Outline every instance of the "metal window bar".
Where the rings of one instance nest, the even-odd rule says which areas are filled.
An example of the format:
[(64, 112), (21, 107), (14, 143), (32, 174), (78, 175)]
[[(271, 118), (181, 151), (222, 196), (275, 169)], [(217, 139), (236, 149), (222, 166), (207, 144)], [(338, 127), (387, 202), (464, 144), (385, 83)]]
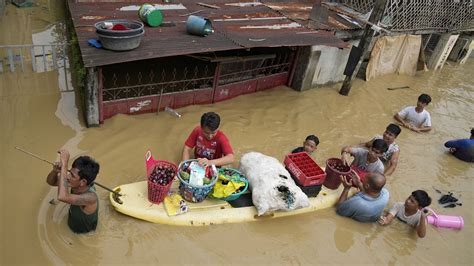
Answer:
[[(127, 99), (144, 96), (151, 96), (160, 94), (162, 88), (164, 93), (176, 92), (168, 89), (174, 87), (179, 87), (179, 84), (184, 84), (182, 80), (178, 81), (159, 82), (152, 84), (142, 84), (125, 86), (109, 88), (103, 88), (103, 101), (106, 102), (117, 100)], [(204, 78), (195, 79), (196, 82), (200, 81), (207, 82), (212, 81), (213, 77), (206, 77)], [(195, 88), (193, 89), (183, 89), (177, 91), (184, 91), (199, 90)], [(148, 94), (142, 93), (144, 92), (148, 87)]]
[[(17, 60), (23, 72), (25, 69), (25, 61), (31, 60), (31, 64), (33, 72), (38, 72), (39, 70), (36, 64), (36, 57), (41, 57), (43, 60), (43, 65), (44, 71), (49, 71), (54, 70), (59, 68), (58, 62), (58, 56), (62, 57), (64, 66), (67, 68), (67, 49), (68, 43), (63, 43), (59, 44), (32, 45), (0, 45), (0, 50), (6, 50), (7, 57), (9, 66), (10, 72), (14, 72), (16, 68)], [(53, 63), (51, 69), (48, 68), (47, 63), (47, 57), (46, 48), (50, 47), (52, 52), (51, 55)], [(38, 55), (34, 48), (40, 48), (40, 52)], [(63, 52), (58, 54), (58, 48), (62, 48)], [(25, 55), (24, 49), (29, 50)]]

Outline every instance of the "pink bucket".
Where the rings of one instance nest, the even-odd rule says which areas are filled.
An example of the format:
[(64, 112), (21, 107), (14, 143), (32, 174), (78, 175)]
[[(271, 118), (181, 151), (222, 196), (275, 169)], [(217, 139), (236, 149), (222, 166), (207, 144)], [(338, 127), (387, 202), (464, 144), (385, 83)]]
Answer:
[(427, 216), (427, 221), (428, 223), (440, 228), (448, 228), (461, 230), (464, 226), (464, 222), (462, 217), (460, 216), (456, 216), (440, 215), (436, 214), (433, 210), (430, 211), (434, 214)]

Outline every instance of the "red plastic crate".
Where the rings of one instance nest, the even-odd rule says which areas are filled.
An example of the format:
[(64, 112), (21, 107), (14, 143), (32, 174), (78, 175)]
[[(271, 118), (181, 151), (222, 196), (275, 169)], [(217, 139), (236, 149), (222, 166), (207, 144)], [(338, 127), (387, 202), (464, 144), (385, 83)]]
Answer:
[(321, 185), (325, 180), (326, 174), (312, 158), (305, 152), (299, 152), (301, 153), (288, 154), (285, 158), (284, 163), (286, 167), (300, 185), (305, 186)]

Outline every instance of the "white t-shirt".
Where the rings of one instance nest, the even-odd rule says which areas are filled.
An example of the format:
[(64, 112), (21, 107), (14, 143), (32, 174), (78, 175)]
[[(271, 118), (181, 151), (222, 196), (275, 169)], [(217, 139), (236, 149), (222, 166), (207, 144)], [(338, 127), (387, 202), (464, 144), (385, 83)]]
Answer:
[[(391, 161), (390, 160), (394, 152), (398, 152), (400, 149), (398, 145), (394, 142), (390, 144), (387, 151), (383, 153), (383, 154), (380, 158), (382, 161), (383, 162)], [(378, 135), (373, 138), (374, 140), (379, 139), (383, 139), (383, 136), (379, 135)]]
[(405, 207), (403, 202), (399, 202), (394, 204), (394, 206), (390, 209), (389, 213), (396, 217), (403, 222), (408, 224), (409, 225), (413, 226), (417, 226), (419, 223), (421, 216), (421, 211), (419, 210), (414, 214), (410, 216), (406, 216), (405, 213)]
[(362, 170), (369, 172), (376, 172), (382, 174), (384, 174), (384, 166), (381, 160), (379, 159), (372, 163), (368, 163), (367, 160), (368, 150), (363, 148), (352, 148), (352, 154), (354, 158), (352, 165), (356, 166)]
[(398, 114), (402, 119), (411, 124), (417, 127), (423, 126), (427, 127), (431, 127), (431, 120), (429, 112), (424, 109), (421, 113), (416, 112), (416, 111), (414, 106), (410, 106), (401, 110)]

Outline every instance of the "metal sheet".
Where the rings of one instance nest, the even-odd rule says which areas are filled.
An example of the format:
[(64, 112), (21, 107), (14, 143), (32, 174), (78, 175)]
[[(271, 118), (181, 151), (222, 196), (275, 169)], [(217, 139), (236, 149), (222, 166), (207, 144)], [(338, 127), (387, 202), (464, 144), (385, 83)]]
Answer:
[[(95, 32), (94, 23), (107, 19), (139, 19), (136, 10), (128, 11), (120, 10), (140, 5), (139, 3), (121, 2), (77, 2), (73, 0), (69, 0), (68, 4), (78, 39), (83, 61), (86, 67), (100, 66), (147, 59), (172, 56), (258, 47), (325, 45), (337, 47), (347, 47), (344, 42), (334, 37), (332, 33), (312, 30), (306, 27), (305, 23), (299, 23), (284, 16), (282, 12), (274, 10), (262, 4), (240, 6), (228, 1), (214, 0), (205, 4), (219, 6), (218, 10), (197, 5), (195, 1), (189, 0), (183, 0), (179, 2), (187, 9), (162, 9), (164, 23), (173, 26), (159, 27), (145, 27), (145, 32), (140, 45), (137, 49), (125, 52), (117, 52), (94, 48), (88, 45), (88, 39), (98, 38)], [(216, 32), (206, 37), (195, 36), (185, 33), (187, 14), (200, 11), (197, 15), (211, 19)], [(307, 16), (300, 14), (298, 9), (298, 18)], [(302, 9), (309, 14), (310, 10)]]

